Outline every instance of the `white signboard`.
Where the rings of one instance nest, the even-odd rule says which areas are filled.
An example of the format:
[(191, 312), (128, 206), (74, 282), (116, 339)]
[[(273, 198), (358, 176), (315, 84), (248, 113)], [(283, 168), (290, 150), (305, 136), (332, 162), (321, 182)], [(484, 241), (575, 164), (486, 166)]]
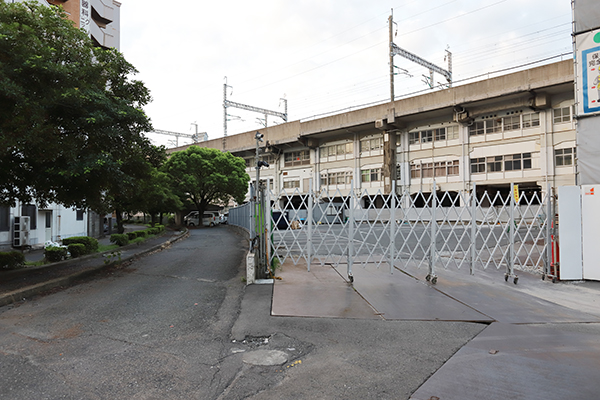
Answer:
[(600, 30), (596, 30), (582, 34), (576, 36), (577, 60), (577, 114), (581, 116), (600, 112)]
[(88, 34), (90, 33), (91, 13), (91, 9), (90, 0), (81, 0), (80, 7), (80, 28), (87, 32)]

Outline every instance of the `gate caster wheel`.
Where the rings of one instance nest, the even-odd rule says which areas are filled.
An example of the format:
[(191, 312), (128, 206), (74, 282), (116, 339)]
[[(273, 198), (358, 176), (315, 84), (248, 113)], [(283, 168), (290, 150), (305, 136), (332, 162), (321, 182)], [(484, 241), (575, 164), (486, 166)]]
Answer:
[(541, 279), (544, 281), (546, 277), (546, 276), (547, 275), (543, 274)]
[(429, 282), (431, 280), (431, 276), (432, 275), (428, 274), (425, 279)]
[(505, 274), (505, 278), (504, 276), (506, 283), (508, 281), (509, 275), (507, 274)]
[(557, 283), (558, 280), (557, 277), (553, 277), (552, 279), (552, 283)]
[(518, 283), (518, 276), (515, 276), (513, 282), (515, 285)]
[(431, 283), (435, 285), (437, 282), (437, 276), (433, 276), (431, 280)]
[(354, 282), (354, 277), (351, 275), (349, 275), (348, 278), (351, 284), (352, 283)]

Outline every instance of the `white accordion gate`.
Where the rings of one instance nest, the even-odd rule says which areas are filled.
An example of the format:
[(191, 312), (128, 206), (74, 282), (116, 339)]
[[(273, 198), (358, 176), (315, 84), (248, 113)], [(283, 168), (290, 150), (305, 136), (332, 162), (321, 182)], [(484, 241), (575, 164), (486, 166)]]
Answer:
[(475, 188), (470, 192), (460, 192), (452, 197), (449, 193), (436, 195), (435, 184), (432, 193), (402, 194), (374, 194), (352, 192), (344, 196), (339, 191), (302, 194), (297, 190), (293, 192), (283, 191), (276, 196), (271, 193), (267, 195), (265, 219), (268, 244), (269, 266), (290, 260), (295, 264), (304, 261), (309, 271), (312, 263), (339, 265), (347, 263), (348, 279), (353, 282), (352, 267), (373, 262), (379, 267), (385, 264), (391, 270), (409, 263), (427, 269), (426, 279), (433, 283), (437, 281), (436, 268), (469, 268), (470, 272), (491, 267), (505, 270), (505, 280), (512, 279), (516, 285), (518, 278), (514, 269), (537, 270), (546, 276), (550, 271), (552, 226), (552, 197), (549, 189), (543, 197), (536, 192), (527, 197), (523, 192), (517, 200), (511, 184), (511, 194), (507, 196), (482, 194), (477, 197)]

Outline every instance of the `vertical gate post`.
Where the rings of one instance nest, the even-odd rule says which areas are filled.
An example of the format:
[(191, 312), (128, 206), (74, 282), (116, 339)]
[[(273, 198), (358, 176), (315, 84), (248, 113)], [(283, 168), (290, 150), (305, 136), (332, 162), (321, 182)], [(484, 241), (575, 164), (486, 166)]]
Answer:
[(396, 181), (393, 179), (391, 188), (390, 214), (390, 234), (389, 255), (390, 273), (393, 274), (394, 267), (395, 249), (395, 229), (396, 221), (395, 217), (396, 201)]
[(509, 253), (508, 270), (506, 278), (514, 275), (514, 260), (515, 256), (514, 252), (515, 228), (514, 208), (515, 209), (514, 183), (511, 183), (510, 202), (510, 210), (509, 233)]
[(552, 205), (553, 203), (554, 197), (552, 194), (552, 188), (549, 182), (547, 186), (546, 203), (546, 238), (545, 236), (546, 250), (545, 270), (544, 272), (545, 276), (549, 276), (551, 274), (552, 252), (553, 241), (552, 228), (552, 224), (554, 220), (554, 214)]
[(349, 200), (349, 208), (347, 224), (348, 230), (348, 238), (349, 242), (348, 245), (347, 268), (347, 272), (350, 282), (353, 282), (352, 268), (353, 260), (353, 249), (354, 227), (354, 209), (355, 205), (353, 181), (351, 183), (351, 188)]
[[(266, 257), (267, 264), (269, 269), (271, 269), (273, 265), (272, 261), (274, 254), (271, 255), (272, 250), (274, 252), (273, 247), (271, 243), (272, 235), (272, 226), (271, 203), (271, 192), (268, 183), (265, 192), (266, 190), (265, 218), (266, 230), (265, 228), (266, 235), (265, 239)], [(274, 269), (271, 273), (275, 274)]]
[(311, 177), (309, 181), (308, 206), (306, 223), (307, 235), (307, 269), (309, 273), (312, 259), (312, 234), (313, 212), (314, 203), (313, 198), (313, 181)]
[(436, 246), (436, 230), (437, 222), (436, 218), (437, 198), (437, 191), (435, 179), (433, 183), (431, 210), (431, 218), (430, 249), (429, 272), (429, 276), (434, 284), (437, 280), (435, 274), (435, 268)]
[(474, 276), (474, 268), (476, 257), (476, 244), (477, 222), (476, 217), (477, 207), (476, 184), (474, 181), (473, 183), (471, 195), (471, 229), (470, 258), (470, 274)]
[(250, 222), (250, 236), (249, 234), (250, 240), (250, 251), (254, 251), (252, 243), (256, 235), (255, 232), (256, 222), (255, 218), (256, 200), (256, 194), (257, 192), (256, 187), (256, 183), (250, 187), (251, 191), (250, 198), (250, 216), (249, 214)]

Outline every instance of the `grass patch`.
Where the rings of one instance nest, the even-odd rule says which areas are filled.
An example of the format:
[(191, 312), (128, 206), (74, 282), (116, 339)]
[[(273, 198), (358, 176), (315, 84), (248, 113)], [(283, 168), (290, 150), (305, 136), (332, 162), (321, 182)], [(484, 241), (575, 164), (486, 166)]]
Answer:
[(103, 252), (112, 251), (118, 248), (119, 248), (119, 246), (115, 244), (105, 245), (100, 244), (98, 250), (98, 252), (102, 253)]
[(42, 260), (36, 261), (27, 261), (25, 262), (25, 266), (30, 267), (36, 267), (41, 266), (46, 264), (46, 262), (43, 258)]

